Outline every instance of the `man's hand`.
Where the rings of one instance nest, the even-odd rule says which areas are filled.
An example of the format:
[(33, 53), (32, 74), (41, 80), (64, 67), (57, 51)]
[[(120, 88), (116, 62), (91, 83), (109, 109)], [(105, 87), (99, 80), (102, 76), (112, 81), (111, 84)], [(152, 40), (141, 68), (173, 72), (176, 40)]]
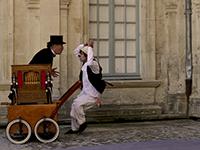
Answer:
[(53, 77), (57, 77), (61, 74), (57, 71), (55, 70), (58, 68), (52, 68), (51, 73), (51, 74)]

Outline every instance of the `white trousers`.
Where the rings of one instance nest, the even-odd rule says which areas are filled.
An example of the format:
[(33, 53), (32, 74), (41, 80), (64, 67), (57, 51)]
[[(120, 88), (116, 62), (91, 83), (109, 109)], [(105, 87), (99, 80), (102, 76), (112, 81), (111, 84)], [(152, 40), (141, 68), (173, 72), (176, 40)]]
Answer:
[(96, 104), (96, 100), (95, 98), (83, 93), (81, 93), (73, 102), (71, 108), (70, 117), (71, 115), (71, 127), (73, 131), (77, 131), (79, 128), (79, 126), (85, 122), (86, 122), (85, 112), (83, 112), (95, 106)]

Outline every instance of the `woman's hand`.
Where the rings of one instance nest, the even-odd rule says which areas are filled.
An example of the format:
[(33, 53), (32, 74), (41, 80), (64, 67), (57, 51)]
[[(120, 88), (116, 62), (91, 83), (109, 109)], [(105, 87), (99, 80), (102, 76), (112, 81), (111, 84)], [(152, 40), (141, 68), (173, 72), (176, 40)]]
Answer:
[(97, 107), (101, 107), (102, 101), (100, 98), (96, 97), (96, 103)]

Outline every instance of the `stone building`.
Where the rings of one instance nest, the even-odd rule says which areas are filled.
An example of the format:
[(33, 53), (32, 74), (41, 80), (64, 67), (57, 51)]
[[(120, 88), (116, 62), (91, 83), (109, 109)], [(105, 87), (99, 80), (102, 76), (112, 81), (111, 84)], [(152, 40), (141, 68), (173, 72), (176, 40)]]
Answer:
[[(16, 64), (27, 64), (35, 53), (40, 49), (46, 47), (50, 35), (59, 34), (63, 35), (66, 42), (65, 49), (61, 55), (54, 60), (54, 66), (58, 67), (61, 74), (59, 78), (54, 79), (54, 99), (60, 97), (78, 78), (80, 64), (77, 59), (73, 54), (73, 50), (77, 45), (90, 39), (95, 41), (94, 51), (96, 56), (103, 67), (104, 78), (115, 85), (112, 87), (108, 87), (103, 95), (103, 107), (88, 112), (89, 118), (96, 121), (103, 120), (149, 119), (176, 118), (191, 116), (199, 117), (200, 95), (200, 39), (200, 0), (192, 0), (192, 17), (193, 39), (192, 43), (193, 59), (193, 68), (192, 93), (188, 101), (185, 95), (185, 80), (186, 76), (185, 67), (186, 52), (185, 43), (186, 34), (185, 21), (185, 0), (0, 0), (0, 69), (0, 91), (1, 113), (6, 106), (2, 104), (8, 101), (9, 86), (11, 75), (11, 65)], [(64, 116), (71, 103), (66, 103), (60, 112)]]

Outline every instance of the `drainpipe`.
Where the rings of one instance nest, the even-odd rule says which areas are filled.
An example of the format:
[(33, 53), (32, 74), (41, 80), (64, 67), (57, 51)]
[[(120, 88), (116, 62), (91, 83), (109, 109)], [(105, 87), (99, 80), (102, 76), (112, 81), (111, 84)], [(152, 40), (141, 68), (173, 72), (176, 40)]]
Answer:
[(192, 65), (192, 4), (191, 0), (185, 0), (185, 13), (186, 29), (186, 60), (185, 64), (186, 74), (186, 79), (185, 81), (186, 85), (186, 89), (185, 93), (187, 98), (187, 117), (189, 117), (189, 98), (192, 92), (192, 68), (193, 70)]

